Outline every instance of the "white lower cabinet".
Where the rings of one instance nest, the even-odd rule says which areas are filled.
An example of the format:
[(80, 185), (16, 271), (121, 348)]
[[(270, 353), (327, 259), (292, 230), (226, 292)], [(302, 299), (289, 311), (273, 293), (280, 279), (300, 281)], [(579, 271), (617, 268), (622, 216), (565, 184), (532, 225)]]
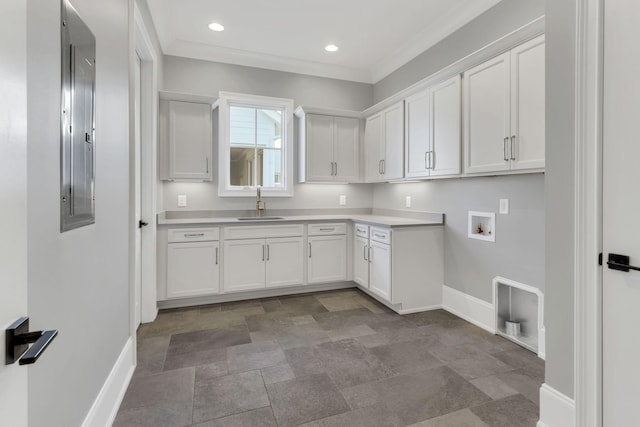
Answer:
[(303, 269), (304, 243), (302, 237), (295, 237), (291, 238), (275, 238), (266, 240), (266, 287), (282, 287), (302, 284), (303, 280)]
[(370, 279), (369, 284), (370, 290), (385, 299), (392, 302), (393, 301), (391, 285), (391, 249), (390, 245), (374, 241), (371, 241), (369, 254), (370, 274)]
[(343, 281), (347, 280), (347, 249), (346, 224), (342, 223), (337, 223), (333, 224), (312, 224), (308, 226), (307, 279), (309, 284)]
[(368, 244), (369, 242), (368, 237), (361, 237), (357, 236), (354, 238), (353, 253), (353, 281), (360, 285), (367, 288), (369, 287), (369, 266), (368, 255), (369, 249)]
[(202, 239), (217, 239), (217, 229), (211, 229), (200, 232), (194, 232), (190, 230), (172, 230), (167, 251), (167, 298), (179, 298), (215, 294), (220, 292), (219, 264), (220, 254), (218, 241), (202, 241)]
[(443, 239), (441, 226), (429, 226), (401, 227), (392, 229), (369, 226), (365, 224), (356, 223), (354, 227), (353, 264), (353, 278), (356, 283), (384, 302), (388, 303), (401, 314), (432, 309), (441, 304), (443, 280)]
[(231, 292), (297, 285), (303, 284), (303, 237), (297, 237), (258, 239), (228, 240), (224, 242), (224, 292)]

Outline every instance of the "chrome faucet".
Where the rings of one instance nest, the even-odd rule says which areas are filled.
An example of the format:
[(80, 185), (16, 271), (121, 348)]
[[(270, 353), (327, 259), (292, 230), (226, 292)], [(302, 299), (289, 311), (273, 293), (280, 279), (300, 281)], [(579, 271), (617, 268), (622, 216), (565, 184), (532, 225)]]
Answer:
[(266, 208), (266, 204), (261, 198), (261, 188), (259, 185), (257, 188), (256, 214), (257, 217), (261, 217), (263, 213)]

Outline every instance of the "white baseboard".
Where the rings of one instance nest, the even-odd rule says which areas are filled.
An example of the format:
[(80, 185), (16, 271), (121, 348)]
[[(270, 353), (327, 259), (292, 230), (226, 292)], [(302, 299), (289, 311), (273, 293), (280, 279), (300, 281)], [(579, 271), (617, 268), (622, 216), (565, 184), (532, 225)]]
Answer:
[(135, 367), (133, 339), (130, 337), (125, 344), (118, 358), (87, 415), (81, 427), (107, 427), (112, 425), (118, 410), (133, 374)]
[(467, 294), (447, 286), (443, 286), (443, 301), (442, 308), (447, 311), (475, 325), (492, 333), (495, 333), (495, 316), (494, 305), (490, 303)]
[(540, 387), (540, 420), (537, 424), (537, 427), (576, 427), (576, 413), (574, 400), (566, 396), (545, 383)]
[(444, 308), (441, 306), (443, 305), (433, 305), (435, 306), (430, 306), (414, 308), (410, 309), (399, 309), (397, 312), (402, 315), (415, 313), (429, 311), (435, 310)]

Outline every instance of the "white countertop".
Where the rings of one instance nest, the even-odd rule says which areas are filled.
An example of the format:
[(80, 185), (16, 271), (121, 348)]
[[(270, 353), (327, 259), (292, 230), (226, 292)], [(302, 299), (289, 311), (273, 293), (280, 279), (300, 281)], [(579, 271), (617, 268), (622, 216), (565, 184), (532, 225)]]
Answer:
[(224, 217), (188, 218), (167, 219), (164, 212), (158, 215), (158, 225), (182, 225), (205, 224), (219, 224), (234, 225), (245, 224), (249, 225), (264, 224), (273, 224), (285, 222), (305, 222), (328, 221), (349, 221), (360, 222), (378, 226), (391, 227), (426, 226), (443, 225), (443, 220), (434, 220), (410, 218), (395, 216), (369, 215), (357, 214), (321, 215), (306, 215), (278, 216), (283, 219), (268, 220), (257, 218), (250, 220), (239, 220), (238, 218)]

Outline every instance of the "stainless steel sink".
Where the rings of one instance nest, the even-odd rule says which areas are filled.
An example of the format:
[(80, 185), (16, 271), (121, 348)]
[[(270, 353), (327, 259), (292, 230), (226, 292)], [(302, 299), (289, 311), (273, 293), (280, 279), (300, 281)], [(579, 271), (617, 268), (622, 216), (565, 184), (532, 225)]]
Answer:
[(274, 216), (267, 216), (263, 217), (241, 217), (237, 218), (237, 220), (242, 221), (268, 221), (281, 220), (285, 219), (284, 217)]

